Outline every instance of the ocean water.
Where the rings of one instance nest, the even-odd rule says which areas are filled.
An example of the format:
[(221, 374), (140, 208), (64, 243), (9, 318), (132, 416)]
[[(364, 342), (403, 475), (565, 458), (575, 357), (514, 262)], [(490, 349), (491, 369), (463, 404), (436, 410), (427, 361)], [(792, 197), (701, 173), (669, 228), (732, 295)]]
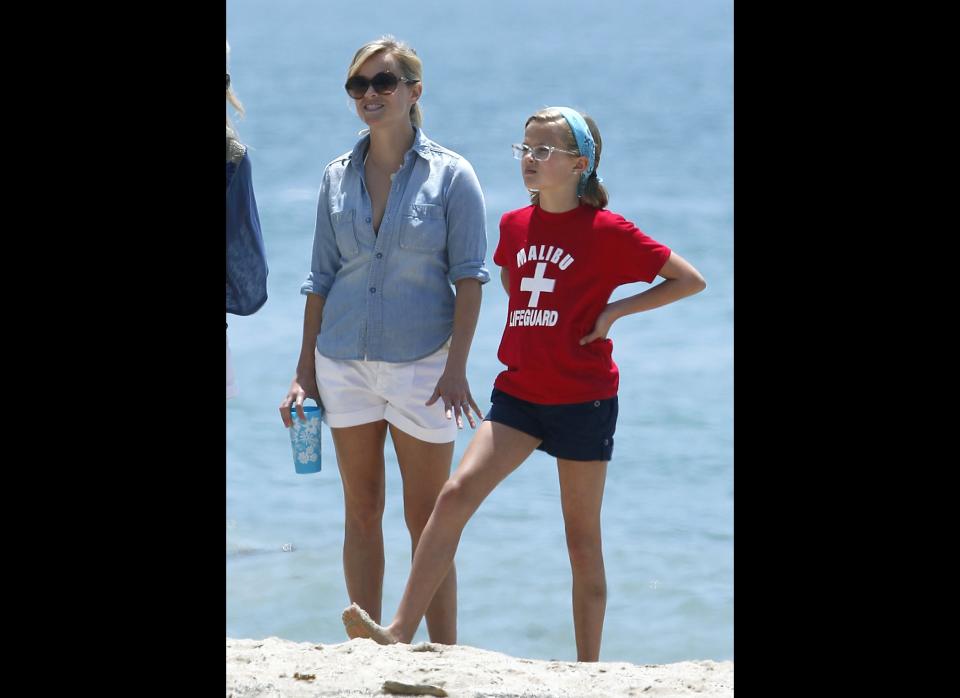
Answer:
[[(507, 303), (492, 260), (501, 213), (528, 203), (509, 143), (521, 141), (525, 117), (548, 104), (569, 104), (595, 116), (605, 143), (600, 173), (611, 195), (610, 207), (691, 261), (708, 280), (707, 290), (687, 300), (617, 322), (610, 334), (621, 373), (620, 412), (614, 457), (609, 467), (602, 517), (608, 596), (601, 660), (653, 663), (700, 659), (727, 660), (733, 657), (733, 419), (732, 2), (721, 0), (533, 0), (366, 2), (361, 5), (300, 0), (228, 0), (227, 21), (233, 84), (248, 113), (237, 125), (250, 151), (270, 270), (268, 303), (253, 317), (228, 316), (230, 339), (242, 395), (227, 403), (226, 463), (227, 635), (236, 638), (280, 637), (326, 643), (345, 640), (339, 613), (348, 602), (341, 567), (343, 497), (329, 430), (323, 430), (324, 471), (308, 476), (294, 474), (289, 438), (277, 413), (298, 358), (304, 300), (298, 290), (308, 271), (318, 188), (324, 164), (353, 146), (362, 127), (342, 87), (348, 63), (358, 46), (387, 32), (411, 42), (424, 62), (424, 130), (431, 138), (469, 158), (479, 176), (487, 206), (488, 265), (494, 280), (487, 286), (467, 372), (473, 393), (484, 410), (500, 366), (496, 356)], [(464, 532), (458, 554), (459, 642), (527, 658), (575, 660), (570, 581), (555, 461), (538, 451), (488, 498)], [(385, 618), (395, 610), (411, 563), (396, 458), (387, 440)], [(454, 467), (471, 438), (469, 427), (457, 439)], [(639, 284), (618, 288), (616, 299), (648, 287)], [(428, 639), (423, 624), (415, 641)]]

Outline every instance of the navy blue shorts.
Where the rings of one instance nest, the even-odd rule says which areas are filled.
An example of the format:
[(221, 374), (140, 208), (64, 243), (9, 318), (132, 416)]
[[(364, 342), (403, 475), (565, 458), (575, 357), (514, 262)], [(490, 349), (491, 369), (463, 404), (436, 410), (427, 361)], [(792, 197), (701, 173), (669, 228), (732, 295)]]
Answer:
[(506, 425), (543, 440), (537, 448), (557, 458), (585, 461), (609, 461), (612, 456), (616, 423), (618, 412), (618, 400), (617, 396), (607, 399), (576, 403), (543, 405), (522, 400), (494, 388), (491, 397), (491, 407), (485, 419)]

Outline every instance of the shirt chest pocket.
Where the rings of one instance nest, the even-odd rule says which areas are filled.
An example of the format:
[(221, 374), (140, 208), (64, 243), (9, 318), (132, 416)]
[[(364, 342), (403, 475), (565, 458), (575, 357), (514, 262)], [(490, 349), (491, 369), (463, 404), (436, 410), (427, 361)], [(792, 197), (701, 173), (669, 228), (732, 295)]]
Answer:
[(354, 226), (354, 209), (339, 211), (330, 213), (332, 227), (335, 235), (336, 242), (342, 256), (348, 258), (355, 256), (359, 253), (359, 248)]
[(437, 252), (443, 250), (446, 245), (446, 225), (442, 206), (430, 204), (413, 204), (405, 213), (401, 222), (399, 244), (402, 249), (423, 252)]

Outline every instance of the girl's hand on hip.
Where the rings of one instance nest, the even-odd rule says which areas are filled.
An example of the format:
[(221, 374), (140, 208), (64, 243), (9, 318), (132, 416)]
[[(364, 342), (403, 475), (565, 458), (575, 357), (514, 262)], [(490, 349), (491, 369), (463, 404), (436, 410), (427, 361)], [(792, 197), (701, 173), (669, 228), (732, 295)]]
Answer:
[(579, 344), (582, 346), (599, 339), (606, 339), (609, 331), (616, 318), (608, 305), (600, 314), (597, 319), (594, 328), (592, 332), (580, 339)]

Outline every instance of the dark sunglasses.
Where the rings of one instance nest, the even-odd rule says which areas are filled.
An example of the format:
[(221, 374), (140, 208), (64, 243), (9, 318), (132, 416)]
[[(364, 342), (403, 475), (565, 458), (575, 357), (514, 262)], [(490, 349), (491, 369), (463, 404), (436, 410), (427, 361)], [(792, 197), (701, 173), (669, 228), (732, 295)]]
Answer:
[(230, 87), (230, 80), (231, 82), (230, 74), (228, 73), (226, 73), (226, 89), (229, 89)]
[(403, 77), (399, 78), (389, 72), (380, 72), (369, 79), (360, 75), (356, 75), (348, 79), (345, 84), (345, 88), (348, 94), (354, 99), (358, 100), (363, 98), (371, 85), (378, 95), (388, 95), (393, 93), (397, 88), (400, 80), (407, 84), (412, 84), (420, 81)]

